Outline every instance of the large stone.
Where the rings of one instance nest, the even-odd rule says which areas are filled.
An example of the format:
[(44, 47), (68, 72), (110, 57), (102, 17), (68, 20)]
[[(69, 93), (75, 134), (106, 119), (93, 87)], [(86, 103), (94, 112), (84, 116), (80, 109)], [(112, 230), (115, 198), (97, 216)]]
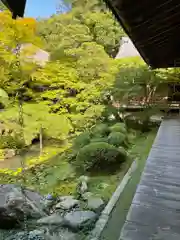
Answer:
[(66, 214), (64, 218), (65, 222), (65, 226), (66, 226), (76, 231), (77, 230), (82, 229), (82, 228), (90, 226), (96, 220), (97, 216), (93, 211), (74, 211), (76, 212), (71, 212)]
[(82, 195), (83, 194), (88, 191), (88, 184), (89, 178), (86, 176), (82, 176), (79, 178), (79, 182), (77, 186), (77, 192), (81, 197)]
[(19, 224), (18, 220), (16, 215), (12, 214), (12, 212), (6, 208), (4, 207), (0, 207), (0, 229), (11, 229), (17, 227)]
[(64, 220), (59, 214), (55, 213), (47, 217), (42, 218), (37, 221), (38, 224), (47, 225), (62, 225), (64, 221)]
[(96, 212), (101, 212), (103, 209), (105, 204), (103, 200), (101, 198), (95, 197), (90, 197), (89, 199), (88, 197), (87, 204), (87, 208)]
[[(22, 193), (20, 188), (12, 184), (9, 184), (5, 185), (0, 185), (0, 215), (1, 217), (0, 222), (0, 227), (3, 226), (4, 221), (2, 220), (6, 218), (6, 221), (10, 221), (10, 223), (12, 223), (12, 219), (17, 221), (14, 222), (18, 222), (24, 219), (24, 214), (25, 212), (27, 217), (38, 218), (45, 216), (48, 216), (40, 209), (42, 208), (42, 204), (40, 203), (40, 199), (42, 199), (42, 196), (41, 196), (37, 193), (27, 189), (25, 189), (25, 197)], [(26, 196), (26, 202), (25, 200), (24, 202), (25, 198)]]
[(84, 192), (86, 193), (82, 194), (82, 198), (83, 200), (87, 200), (94, 195), (92, 194), (94, 193), (88, 192)]
[(88, 187), (87, 183), (83, 181), (81, 184), (80, 189), (80, 191), (81, 195), (88, 191)]
[(15, 156), (16, 154), (16, 150), (14, 149), (5, 149), (4, 152), (4, 157), (5, 159), (9, 159)]
[(74, 196), (61, 196), (58, 198), (60, 202), (61, 201), (62, 201), (75, 199)]
[(84, 182), (88, 183), (89, 182), (89, 178), (90, 177), (86, 176), (83, 175), (79, 177), (79, 180), (80, 182)]
[(57, 209), (69, 210), (79, 205), (79, 201), (75, 199), (69, 199), (71, 198), (67, 199), (58, 203), (55, 207)]
[(24, 195), (18, 189), (14, 188), (12, 192), (9, 192), (6, 196), (6, 203), (5, 207), (10, 210), (11, 210), (13, 214), (17, 214), (16, 215), (19, 220), (23, 220), (24, 218), (24, 214), (26, 214), (26, 217), (31, 218), (38, 218), (42, 216), (40, 210)]

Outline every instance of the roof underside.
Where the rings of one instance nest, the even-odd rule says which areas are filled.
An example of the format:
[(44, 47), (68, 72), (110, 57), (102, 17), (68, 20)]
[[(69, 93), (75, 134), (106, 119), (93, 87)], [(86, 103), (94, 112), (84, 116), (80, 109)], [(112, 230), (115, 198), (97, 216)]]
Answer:
[(1, 0), (4, 4), (5, 5), (10, 9), (13, 14), (13, 17), (16, 18), (17, 16), (22, 17), (23, 17), (26, 3), (26, 0)]
[(119, 59), (117, 58), (133, 57), (139, 56), (139, 53), (133, 44), (131, 40), (127, 37), (123, 37), (121, 41), (121, 42), (118, 53), (117, 52), (116, 58)]
[(124, 29), (131, 39), (141, 55), (148, 65), (155, 68), (180, 67), (180, 0), (105, 0), (112, 11)]

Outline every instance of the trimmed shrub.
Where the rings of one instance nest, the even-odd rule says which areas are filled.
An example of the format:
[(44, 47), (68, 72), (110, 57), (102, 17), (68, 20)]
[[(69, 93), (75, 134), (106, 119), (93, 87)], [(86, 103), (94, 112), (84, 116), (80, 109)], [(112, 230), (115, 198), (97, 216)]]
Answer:
[(127, 132), (126, 125), (123, 123), (118, 123), (114, 124), (114, 125), (110, 127), (110, 131), (113, 132), (120, 132), (126, 134)]
[(127, 156), (127, 152), (121, 145), (118, 149), (121, 153), (123, 156)]
[(93, 136), (95, 136), (104, 137), (108, 135), (110, 131), (109, 128), (110, 127), (106, 124), (99, 124), (95, 126), (92, 131)]
[(89, 132), (85, 132), (83, 133), (82, 133), (78, 136), (76, 137), (73, 143), (73, 148), (78, 150), (83, 147), (90, 143), (91, 137), (90, 139), (90, 134)]
[(101, 137), (97, 138), (99, 137), (95, 138), (93, 138), (91, 139), (91, 143), (101, 142), (105, 142), (108, 143), (108, 138), (106, 137), (102, 138), (104, 137), (100, 138)]
[(108, 143), (117, 147), (123, 144), (126, 138), (126, 137), (123, 133), (119, 132), (112, 132), (108, 137)]
[(76, 165), (80, 168), (86, 171), (87, 170), (109, 169), (108, 168), (110, 164), (111, 165), (118, 162), (120, 163), (126, 160), (126, 155), (122, 151), (111, 145), (107, 143), (102, 142), (99, 142), (95, 143), (91, 143), (80, 150), (76, 158)]

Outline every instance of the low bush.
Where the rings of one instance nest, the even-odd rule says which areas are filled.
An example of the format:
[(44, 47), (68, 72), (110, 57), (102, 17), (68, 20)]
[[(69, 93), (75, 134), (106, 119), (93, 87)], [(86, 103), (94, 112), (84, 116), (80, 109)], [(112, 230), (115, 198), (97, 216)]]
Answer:
[(100, 137), (102, 138), (98, 137), (100, 138), (96, 137), (98, 138), (93, 138), (91, 139), (91, 143), (101, 142), (105, 142), (108, 143), (108, 138), (106, 137)]
[(64, 182), (58, 185), (53, 188), (53, 192), (57, 193), (61, 193), (61, 194), (66, 196), (67, 195), (71, 195), (76, 193), (76, 190), (77, 182), (73, 181), (73, 182), (64, 181)]
[(110, 131), (113, 132), (118, 132), (126, 134), (127, 132), (126, 125), (123, 123), (118, 123), (114, 124), (114, 125), (110, 127)]
[(126, 138), (126, 135), (120, 132), (113, 132), (109, 134), (108, 139), (108, 143), (117, 147), (122, 145), (124, 142)]
[(0, 138), (0, 149), (20, 149), (24, 147), (25, 145), (23, 141), (17, 136), (6, 135), (2, 135)]
[(117, 148), (116, 147), (104, 142), (99, 142), (95, 143), (91, 143), (88, 145), (82, 148), (77, 155), (76, 160), (76, 164), (77, 166), (85, 171), (89, 170), (93, 170), (104, 169), (102, 170), (108, 169), (108, 166), (118, 162), (120, 163), (126, 160), (126, 154)]
[(106, 124), (102, 124), (104, 123), (100, 124), (99, 124), (95, 126), (92, 130), (92, 134), (95, 138), (95, 136), (100, 137), (104, 137), (108, 135), (110, 131), (109, 128), (110, 127)]
[(78, 136), (76, 137), (73, 143), (73, 149), (79, 150), (81, 148), (90, 143), (91, 137), (90, 139), (90, 134), (89, 132), (85, 132), (83, 133), (82, 133)]
[(128, 155), (126, 150), (121, 146), (117, 149), (121, 152), (122, 156), (126, 156), (127, 158), (127, 154)]

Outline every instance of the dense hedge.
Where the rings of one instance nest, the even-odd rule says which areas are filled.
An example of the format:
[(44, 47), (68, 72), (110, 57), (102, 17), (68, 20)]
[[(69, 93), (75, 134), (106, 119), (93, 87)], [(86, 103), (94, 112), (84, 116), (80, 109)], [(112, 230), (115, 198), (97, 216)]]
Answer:
[(120, 150), (114, 146), (111, 145), (107, 143), (102, 142), (99, 142), (95, 143), (91, 143), (88, 145), (82, 148), (77, 155), (76, 160), (76, 165), (80, 168), (86, 171), (94, 169), (95, 170), (101, 169), (105, 169), (110, 165), (113, 163), (117, 163), (118, 162), (120, 163), (126, 160), (126, 156), (125, 151)]
[(89, 132), (86, 132), (82, 133), (78, 136), (76, 137), (73, 143), (73, 148), (75, 149), (79, 149), (90, 143), (91, 139), (90, 134)]
[(108, 135), (110, 131), (109, 128), (110, 127), (106, 124), (102, 124), (104, 123), (100, 124), (99, 124), (95, 126), (92, 130), (92, 136), (96, 138), (99, 137), (104, 137)]
[(126, 134), (127, 133), (126, 126), (124, 123), (118, 123), (114, 124), (114, 125), (110, 127), (110, 131), (113, 132), (120, 132)]
[(93, 138), (91, 139), (91, 143), (101, 142), (105, 142), (108, 143), (108, 138), (106, 137), (98, 137), (100, 138), (96, 137), (98, 138)]
[(113, 132), (109, 134), (108, 139), (108, 143), (117, 147), (123, 144), (125, 140), (126, 137), (127, 136), (120, 132)]

